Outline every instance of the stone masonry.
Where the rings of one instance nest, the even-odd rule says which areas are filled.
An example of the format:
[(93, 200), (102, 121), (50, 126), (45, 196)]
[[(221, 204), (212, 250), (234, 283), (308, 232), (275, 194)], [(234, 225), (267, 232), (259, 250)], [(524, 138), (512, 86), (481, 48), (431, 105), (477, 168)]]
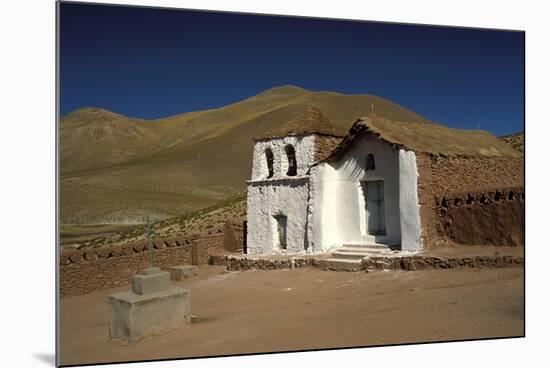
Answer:
[[(148, 266), (148, 259), (146, 241), (141, 241), (117, 246), (112, 246), (84, 249), (65, 249), (61, 251), (59, 262), (59, 280), (60, 296), (77, 295), (86, 293), (96, 290), (110, 288), (128, 284), (134, 274)], [(157, 239), (153, 240), (154, 248), (154, 260), (155, 266), (165, 269), (171, 266), (187, 264), (203, 265), (208, 262), (209, 250), (223, 250), (223, 234), (212, 235), (185, 239), (175, 238)]]
[(418, 173), (418, 191), (422, 229), (421, 236), (423, 246), (428, 248), (443, 240), (441, 232), (437, 230), (440, 222), (437, 211), (436, 199), (451, 195), (458, 192), (463, 193), (488, 191), (505, 188), (522, 188), (524, 184), (524, 167), (522, 158), (478, 157), (449, 157), (433, 156), (425, 154), (420, 154), (416, 157)]

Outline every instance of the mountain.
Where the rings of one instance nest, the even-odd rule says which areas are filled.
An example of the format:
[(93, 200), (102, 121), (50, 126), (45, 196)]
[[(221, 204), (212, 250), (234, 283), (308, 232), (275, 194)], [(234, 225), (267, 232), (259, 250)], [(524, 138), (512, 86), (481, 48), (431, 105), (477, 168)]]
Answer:
[(394, 103), (373, 95), (345, 95), (340, 93), (306, 90), (292, 85), (273, 88), (241, 101), (220, 108), (186, 113), (155, 120), (143, 120), (128, 117), (98, 108), (79, 109), (63, 117), (60, 124), (60, 172), (61, 222), (77, 224), (126, 223), (142, 222), (146, 212), (156, 219), (170, 217), (196, 210), (241, 193), (246, 189), (245, 181), (250, 177), (253, 138), (283, 125), (312, 104), (317, 105), (334, 124), (347, 130), (358, 117), (366, 115), (373, 106), (377, 115), (393, 120), (429, 123), (426, 119)]
[(522, 151), (520, 152), (524, 153), (524, 132), (520, 132), (516, 133), (500, 137), (500, 139), (504, 140), (507, 143), (511, 145), (517, 150)]

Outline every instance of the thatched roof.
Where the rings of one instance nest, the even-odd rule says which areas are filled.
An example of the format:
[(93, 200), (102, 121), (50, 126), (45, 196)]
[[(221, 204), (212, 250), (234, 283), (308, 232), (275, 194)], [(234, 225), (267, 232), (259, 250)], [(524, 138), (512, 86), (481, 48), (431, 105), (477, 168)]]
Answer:
[(345, 135), (345, 131), (333, 125), (317, 106), (311, 105), (298, 116), (281, 127), (267, 133), (260, 137), (256, 137), (256, 140), (276, 138), (294, 135), (304, 135), (315, 134), (332, 136), (337, 137), (342, 137)]
[(472, 156), (521, 158), (521, 153), (488, 132), (479, 130), (469, 130), (449, 128), (438, 124), (433, 124), (391, 121), (371, 114), (356, 121), (350, 129), (349, 132), (326, 160), (330, 161), (338, 159), (349, 149), (358, 138), (366, 134), (370, 133), (382, 140), (396, 147), (403, 148), (416, 152), (449, 157), (449, 156), (464, 157)]

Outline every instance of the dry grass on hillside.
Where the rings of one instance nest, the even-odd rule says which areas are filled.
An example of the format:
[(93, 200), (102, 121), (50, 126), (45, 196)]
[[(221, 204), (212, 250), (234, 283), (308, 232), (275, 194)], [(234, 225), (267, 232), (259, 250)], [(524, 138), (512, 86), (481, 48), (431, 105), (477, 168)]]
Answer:
[(269, 90), (247, 99), (220, 108), (183, 114), (151, 121), (133, 119), (101, 109), (82, 109), (65, 116), (61, 122), (61, 176), (60, 180), (61, 208), (61, 222), (75, 224), (137, 223), (142, 221), (147, 210), (155, 219), (168, 218), (209, 206), (245, 190), (245, 180), (250, 178), (253, 138), (280, 127), (301, 113), (312, 104), (318, 106), (334, 125), (346, 131), (357, 117), (365, 115), (374, 106), (378, 114), (391, 119), (422, 122), (427, 120), (414, 113), (389, 101), (371, 95), (347, 95), (331, 92), (315, 92), (289, 86)]
[(513, 134), (500, 137), (502, 140), (509, 144), (515, 149), (523, 153), (524, 153), (524, 134), (523, 132), (519, 132)]
[[(240, 195), (201, 210), (176, 217), (157, 221), (152, 224), (154, 238), (178, 237), (185, 238), (197, 235), (209, 235), (222, 233), (224, 224), (228, 221), (241, 222), (246, 219), (246, 199), (245, 195)], [(86, 226), (70, 224), (61, 226), (61, 245), (65, 247), (92, 247), (118, 245), (146, 239), (145, 232), (146, 224), (128, 225), (106, 225)]]

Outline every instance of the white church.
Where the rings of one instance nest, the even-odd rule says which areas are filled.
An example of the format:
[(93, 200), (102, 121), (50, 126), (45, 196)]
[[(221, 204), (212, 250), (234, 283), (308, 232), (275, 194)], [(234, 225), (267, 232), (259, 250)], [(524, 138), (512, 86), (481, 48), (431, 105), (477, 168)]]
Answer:
[[(248, 182), (247, 205), (247, 246), (249, 254), (316, 253), (331, 251), (345, 244), (375, 244), (386, 245), (394, 249), (415, 251), (421, 248), (421, 231), (417, 184), (417, 170), (415, 152), (404, 149), (398, 149), (371, 134), (355, 134), (353, 126), (345, 137), (338, 130), (318, 108), (311, 106), (304, 113), (281, 128), (254, 140), (252, 176)], [(368, 124), (368, 117), (361, 123)]]

